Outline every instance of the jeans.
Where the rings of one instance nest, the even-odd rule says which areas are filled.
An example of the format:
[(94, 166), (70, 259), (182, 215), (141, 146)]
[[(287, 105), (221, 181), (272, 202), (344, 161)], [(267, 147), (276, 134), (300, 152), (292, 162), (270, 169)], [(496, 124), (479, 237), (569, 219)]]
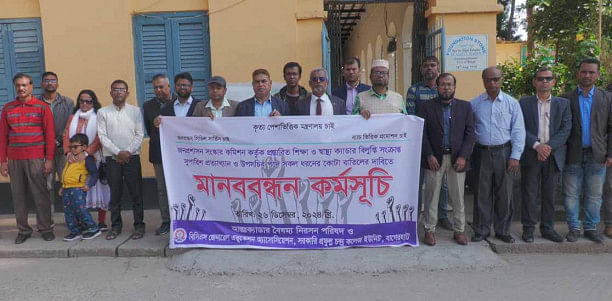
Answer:
[(71, 234), (81, 234), (81, 228), (87, 229), (87, 232), (94, 233), (98, 231), (98, 228), (86, 207), (86, 202), (87, 192), (85, 192), (79, 187), (75, 188), (65, 188), (62, 195), (66, 224)]
[(596, 227), (600, 220), (600, 212), (602, 201), (602, 194), (606, 173), (605, 164), (594, 162), (592, 151), (587, 150), (583, 150), (582, 159), (580, 163), (576, 164), (566, 165), (563, 174), (563, 190), (565, 202), (566, 218), (569, 229), (580, 230), (579, 212), (580, 214), (580, 197), (584, 187), (584, 207), (585, 217), (583, 223), (584, 230), (596, 230)]

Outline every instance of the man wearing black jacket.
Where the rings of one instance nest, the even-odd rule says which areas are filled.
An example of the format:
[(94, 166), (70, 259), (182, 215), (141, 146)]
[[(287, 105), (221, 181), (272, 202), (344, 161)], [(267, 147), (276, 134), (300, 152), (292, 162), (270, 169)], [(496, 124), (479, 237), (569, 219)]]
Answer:
[(164, 104), (169, 103), (175, 98), (171, 91), (168, 77), (164, 74), (158, 74), (154, 76), (152, 81), (154, 90), (155, 97), (149, 100), (143, 104), (145, 129), (149, 137), (149, 161), (153, 164), (156, 178), (159, 207), (162, 221), (162, 225), (156, 231), (156, 235), (160, 235), (168, 233), (170, 228), (170, 219), (167, 194), (162, 163), (160, 144), (159, 129), (154, 124), (157, 117), (161, 115), (161, 108)]
[(436, 244), (435, 229), (437, 222), (438, 201), (443, 178), (446, 174), (449, 191), (449, 199), (453, 208), (453, 214), (452, 221), (455, 241), (459, 244), (466, 245), (467, 241), (465, 234), (464, 192), (465, 172), (469, 165), (468, 159), (471, 155), (475, 141), (474, 128), (474, 119), (470, 103), (466, 101), (454, 98), (456, 79), (451, 73), (442, 73), (436, 81), (439, 97), (425, 103), (421, 112), (425, 121), (424, 126), (422, 156), (422, 165), (425, 169), (425, 175), (424, 224), (425, 232), (424, 243), (432, 246)]

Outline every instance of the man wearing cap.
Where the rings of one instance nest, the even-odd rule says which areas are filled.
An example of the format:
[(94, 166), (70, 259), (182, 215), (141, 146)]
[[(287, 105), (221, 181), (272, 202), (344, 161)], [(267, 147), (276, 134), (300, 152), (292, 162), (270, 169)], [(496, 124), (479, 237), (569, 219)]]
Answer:
[(225, 78), (218, 76), (213, 76), (209, 81), (207, 85), (208, 87), (208, 92), (210, 99), (206, 101), (199, 102), (194, 109), (193, 116), (198, 117), (208, 117), (212, 119), (219, 117), (229, 117), (234, 116), (236, 108), (239, 102), (232, 100), (228, 100), (225, 95), (227, 91)]
[(385, 60), (375, 60), (372, 64), (370, 76), (372, 87), (370, 90), (359, 93), (355, 99), (352, 114), (354, 115), (359, 114), (366, 119), (370, 118), (371, 114), (394, 113), (402, 113), (406, 114), (405, 105), (405, 100), (401, 94), (388, 90), (389, 74), (389, 62)]
[(311, 71), (309, 81), (312, 92), (307, 99), (300, 100), (297, 105), (297, 109), (298, 115), (346, 115), (345, 101), (337, 97), (327, 95), (326, 92), (329, 81), (326, 69), (319, 67)]

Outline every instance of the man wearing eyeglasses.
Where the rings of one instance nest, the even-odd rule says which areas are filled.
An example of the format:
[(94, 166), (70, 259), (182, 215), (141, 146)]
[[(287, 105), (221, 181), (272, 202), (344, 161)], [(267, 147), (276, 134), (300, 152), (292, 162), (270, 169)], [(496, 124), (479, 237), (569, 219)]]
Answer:
[(98, 135), (103, 146), (103, 154), (106, 160), (109, 184), (111, 192), (111, 199), (109, 205), (111, 213), (111, 229), (106, 236), (106, 240), (113, 240), (122, 233), (121, 203), (124, 182), (127, 187), (131, 199), (134, 219), (134, 231), (130, 238), (139, 239), (144, 236), (145, 230), (142, 190), (142, 175), (140, 157), (141, 145), (144, 137), (143, 120), (139, 107), (127, 104), (126, 100), (129, 95), (128, 84), (122, 80), (115, 80), (111, 85), (110, 94), (113, 103), (98, 110), (97, 116), (98, 120), (97, 125)]
[[(535, 73), (532, 83), (536, 90), (536, 95), (523, 97), (520, 102), (525, 123), (526, 135), (526, 146), (521, 158), (521, 177), (522, 195), (521, 220), (523, 227), (522, 240), (528, 243), (534, 242), (534, 230), (539, 218), (540, 220), (540, 232), (543, 238), (556, 242), (561, 242), (565, 239), (554, 230), (554, 210), (557, 183), (565, 164), (566, 154), (566, 142), (572, 126), (572, 118), (568, 100), (560, 97), (553, 97), (551, 92), (556, 83), (553, 71), (548, 67), (541, 67)], [(540, 219), (538, 215), (538, 207), (541, 207)], [(538, 201), (538, 194), (541, 198), (541, 202)]]
[(519, 161), (524, 148), (526, 135), (522, 112), (518, 100), (500, 90), (503, 80), (502, 71), (497, 67), (490, 67), (483, 70), (482, 75), (483, 82), (486, 92), (470, 100), (475, 119), (475, 127), (476, 143), (472, 157), (472, 163), (474, 175), (474, 209), (473, 226), (476, 232), (471, 241), (478, 242), (490, 236), (492, 222), (494, 225), (495, 237), (507, 243), (513, 243), (514, 239), (510, 233), (510, 227), (512, 216), (512, 196), (513, 180), (519, 170)]
[(372, 83), (372, 87), (370, 90), (359, 93), (355, 99), (352, 114), (355, 115), (359, 114), (366, 119), (370, 118), (371, 114), (394, 113), (402, 113), (406, 114), (405, 100), (401, 94), (388, 89), (389, 75), (389, 62), (385, 60), (374, 60), (371, 67), (370, 78)]
[(596, 88), (595, 84), (600, 76), (600, 61), (594, 58), (588, 58), (581, 61), (577, 74), (578, 82), (577, 89), (563, 97), (569, 99), (572, 116), (572, 128), (567, 143), (567, 154), (566, 165), (563, 171), (563, 190), (565, 201), (566, 218), (569, 230), (566, 236), (567, 241), (574, 242), (580, 237), (580, 221), (579, 217), (581, 198), (581, 192), (584, 191), (584, 217), (582, 224), (584, 231), (584, 237), (596, 243), (603, 243), (603, 237), (598, 233), (597, 226), (600, 220), (600, 213), (602, 202), (602, 194), (606, 173), (606, 167), (612, 167), (612, 117), (612, 96), (604, 91)]
[(43, 90), (43, 94), (38, 98), (48, 104), (52, 112), (54, 121), (55, 143), (56, 147), (54, 161), (54, 169), (47, 177), (47, 185), (51, 198), (51, 208), (53, 213), (56, 194), (54, 192), (55, 190), (56, 176), (61, 183), (62, 170), (65, 164), (65, 158), (63, 150), (63, 134), (66, 124), (74, 109), (74, 101), (68, 97), (61, 95), (57, 90), (59, 86), (58, 77), (56, 73), (49, 71), (42, 74), (41, 86)]
[(309, 79), (309, 84), (312, 91), (308, 98), (298, 101), (297, 108), (298, 115), (313, 115), (317, 116), (326, 115), (345, 115), (346, 111), (345, 102), (341, 99), (337, 97), (328, 95), (326, 93), (329, 82), (327, 71), (323, 68), (319, 67), (311, 71)]
[(152, 82), (155, 96), (143, 104), (144, 118), (144, 122), (145, 128), (149, 137), (149, 160), (153, 165), (155, 173), (158, 201), (162, 223), (155, 233), (157, 235), (168, 234), (170, 227), (170, 215), (169, 211), (167, 193), (161, 156), (160, 138), (159, 133), (159, 128), (154, 125), (157, 118), (161, 113), (161, 108), (164, 104), (172, 102), (176, 97), (171, 91), (168, 75), (163, 74), (157, 74), (152, 78)]
[[(187, 72), (177, 74), (174, 78), (175, 90), (177, 97), (173, 102), (169, 102), (162, 106), (161, 111), (161, 115), (165, 116), (192, 117), (196, 106), (201, 100), (194, 99), (191, 95), (193, 91), (193, 80), (191, 74)], [(155, 124), (159, 127), (159, 117)]]

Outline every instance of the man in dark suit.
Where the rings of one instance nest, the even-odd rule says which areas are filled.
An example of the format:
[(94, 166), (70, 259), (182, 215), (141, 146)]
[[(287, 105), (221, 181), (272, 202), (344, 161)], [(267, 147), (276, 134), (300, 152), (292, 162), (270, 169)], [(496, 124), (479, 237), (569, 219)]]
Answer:
[(152, 80), (155, 97), (149, 100), (143, 104), (145, 129), (149, 137), (149, 161), (153, 164), (156, 180), (159, 207), (162, 221), (161, 226), (155, 231), (156, 235), (160, 235), (167, 234), (170, 229), (170, 218), (166, 186), (164, 176), (161, 154), (159, 131), (158, 127), (154, 127), (154, 120), (161, 115), (161, 108), (164, 104), (172, 102), (175, 97), (171, 92), (169, 78), (164, 74), (156, 74)]
[(602, 201), (602, 193), (606, 171), (606, 167), (612, 166), (612, 115), (610, 111), (612, 107), (612, 96), (603, 91), (596, 88), (595, 84), (600, 76), (600, 61), (591, 57), (581, 61), (577, 75), (579, 84), (576, 90), (563, 97), (569, 99), (572, 116), (572, 128), (567, 144), (567, 152), (566, 165), (563, 172), (563, 188), (565, 200), (566, 217), (568, 224), (569, 232), (565, 238), (570, 242), (576, 241), (580, 235), (580, 222), (579, 217), (581, 192), (584, 191), (584, 205), (585, 217), (582, 224), (585, 237), (597, 243), (603, 243), (603, 238), (597, 231), (597, 225), (600, 220), (600, 212)]
[(449, 73), (443, 73), (437, 78), (436, 83), (438, 91), (438, 97), (424, 104), (422, 114), (425, 121), (424, 126), (422, 156), (423, 160), (422, 165), (425, 169), (425, 185), (426, 183), (424, 222), (425, 234), (424, 243), (432, 246), (436, 244), (435, 231), (438, 215), (438, 201), (443, 178), (446, 174), (449, 190), (449, 196), (453, 209), (452, 223), (456, 242), (462, 245), (467, 245), (465, 234), (464, 192), (465, 172), (469, 164), (468, 160), (471, 155), (475, 141), (474, 126), (474, 118), (470, 102), (454, 98), (456, 83), (455, 77)]
[[(174, 78), (175, 90), (177, 97), (175, 101), (167, 103), (161, 108), (161, 115), (165, 116), (192, 117), (196, 105), (201, 101), (194, 99), (191, 95), (193, 88), (193, 81), (192, 76), (187, 72), (177, 74)], [(160, 126), (158, 121), (156, 126)]]
[(318, 67), (311, 71), (309, 79), (309, 84), (311, 88), (312, 92), (306, 99), (298, 101), (297, 108), (298, 115), (345, 115), (346, 113), (345, 102), (340, 98), (333, 96), (328, 96), (326, 93), (329, 81), (326, 69)]
[(541, 214), (540, 231), (543, 238), (556, 242), (561, 242), (565, 239), (554, 230), (554, 208), (557, 183), (564, 166), (566, 157), (566, 142), (572, 126), (572, 118), (568, 100), (564, 98), (552, 97), (551, 93), (555, 83), (554, 72), (548, 67), (542, 67), (536, 71), (532, 83), (536, 90), (536, 95), (522, 98), (520, 102), (526, 129), (526, 146), (520, 161), (521, 165), (522, 205), (521, 221), (523, 226), (522, 240), (531, 244), (534, 240), (534, 230), (538, 220), (538, 195), (541, 188)]
[(344, 87), (337, 88), (332, 91), (332, 95), (337, 97), (345, 101), (346, 111), (347, 116), (352, 114), (355, 98), (360, 92), (368, 91), (371, 87), (367, 85), (360, 83), (360, 77), (361, 73), (360, 64), (360, 60), (356, 57), (350, 57), (344, 60), (342, 74), (346, 83)]
[(264, 69), (257, 69), (252, 74), (252, 85), (255, 93), (254, 97), (244, 100), (237, 106), (235, 116), (252, 116), (261, 117), (289, 115), (290, 111), (288, 104), (283, 100), (273, 97), (270, 93), (272, 85), (269, 72)]
[(212, 119), (219, 117), (230, 117), (235, 115), (236, 108), (239, 102), (227, 99), (225, 95), (227, 91), (226, 82), (224, 78), (220, 76), (214, 76), (208, 81), (207, 88), (208, 86), (209, 101), (202, 101), (197, 104), (194, 111), (193, 116), (200, 117), (208, 117)]

